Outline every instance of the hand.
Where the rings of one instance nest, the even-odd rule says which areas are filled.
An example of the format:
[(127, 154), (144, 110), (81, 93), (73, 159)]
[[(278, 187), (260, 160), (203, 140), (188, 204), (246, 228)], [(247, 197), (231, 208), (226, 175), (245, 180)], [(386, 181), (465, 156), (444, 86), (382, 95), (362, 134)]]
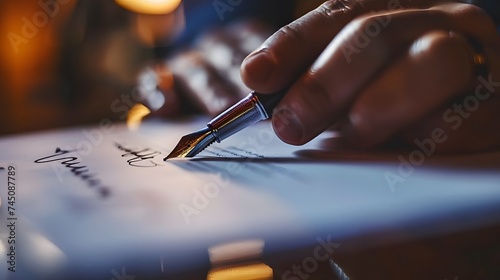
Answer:
[[(279, 105), (273, 116), (273, 127), (278, 136), (287, 143), (298, 145), (306, 143), (334, 124), (339, 126), (346, 142), (364, 148), (378, 146), (397, 136), (412, 144), (433, 142), (436, 151), (476, 151), (500, 146), (500, 131), (497, 127), (500, 120), (500, 39), (493, 22), (485, 12), (472, 5), (453, 3), (436, 5), (429, 1), (411, 1), (417, 4), (401, 6), (397, 0), (367, 1), (328, 1), (318, 8), (275, 33), (262, 46), (247, 57), (242, 65), (241, 72), (243, 80), (250, 88), (263, 93), (272, 92), (291, 85), (289, 91)], [(476, 42), (481, 49), (481, 56), (471, 42)], [(488, 64), (478, 67), (484, 59)]]

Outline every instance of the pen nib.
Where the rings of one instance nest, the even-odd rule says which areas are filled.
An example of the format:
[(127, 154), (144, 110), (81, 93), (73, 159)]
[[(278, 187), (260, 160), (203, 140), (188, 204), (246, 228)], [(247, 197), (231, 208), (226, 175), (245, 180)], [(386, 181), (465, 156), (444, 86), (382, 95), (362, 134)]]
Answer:
[(165, 161), (172, 158), (176, 158), (193, 157), (199, 153), (216, 140), (209, 127), (197, 131), (182, 137), (179, 142), (173, 150), (168, 156), (164, 158), (164, 162)]

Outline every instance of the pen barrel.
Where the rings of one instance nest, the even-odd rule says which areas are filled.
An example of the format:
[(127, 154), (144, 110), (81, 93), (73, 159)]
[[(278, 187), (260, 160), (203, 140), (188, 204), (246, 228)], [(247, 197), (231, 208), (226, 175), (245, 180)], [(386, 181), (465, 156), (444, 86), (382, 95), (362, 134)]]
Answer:
[(265, 94), (254, 92), (252, 94), (257, 97), (257, 98), (263, 106), (264, 110), (269, 117), (273, 116), (273, 111), (277, 105), (288, 91), (288, 88), (286, 88), (282, 90), (274, 93), (269, 94)]
[(270, 116), (258, 98), (254, 93), (250, 93), (249, 95), (231, 107), (209, 122), (207, 125), (212, 131), (218, 143), (219, 142), (241, 130), (261, 120), (268, 119)]

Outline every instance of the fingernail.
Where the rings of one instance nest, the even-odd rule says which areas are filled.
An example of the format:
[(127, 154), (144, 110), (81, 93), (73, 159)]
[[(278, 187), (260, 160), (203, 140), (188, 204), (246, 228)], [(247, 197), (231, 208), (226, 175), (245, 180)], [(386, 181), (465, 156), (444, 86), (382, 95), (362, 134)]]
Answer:
[(275, 110), (272, 120), (274, 130), (280, 139), (287, 143), (297, 145), (303, 144), (302, 140), (304, 133), (303, 126), (295, 113), (287, 107), (283, 107)]
[(267, 51), (267, 49), (262, 49), (257, 52), (251, 55), (244, 60), (242, 67), (246, 73), (246, 76), (253, 82), (258, 84), (262, 84), (266, 83), (272, 73), (274, 67), (274, 63), (270, 55)]

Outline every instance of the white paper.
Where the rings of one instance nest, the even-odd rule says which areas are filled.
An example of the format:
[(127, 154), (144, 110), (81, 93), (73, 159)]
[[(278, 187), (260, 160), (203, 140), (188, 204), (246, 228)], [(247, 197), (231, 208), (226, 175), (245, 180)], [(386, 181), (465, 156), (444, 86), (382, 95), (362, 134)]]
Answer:
[[(263, 122), (209, 147), (194, 159), (163, 161), (182, 135), (204, 127), (206, 118), (180, 122), (152, 121), (144, 123), (138, 131), (131, 132), (123, 125), (85, 127), (8, 137), (0, 140), (0, 179), (1, 215), (0, 276), (5, 273), (8, 279), (51, 279), (83, 276), (95, 279), (111, 279), (120, 272), (165, 275), (203, 265), (209, 247), (228, 242), (252, 239), (263, 240), (270, 251), (315, 244), (318, 239), (343, 241), (371, 233), (403, 228), (425, 235), (440, 234), (472, 227), (486, 226), (500, 218), (500, 153), (449, 157), (427, 156), (419, 159), (412, 151), (384, 154), (326, 151), (320, 146), (334, 135), (329, 131), (303, 147), (288, 146), (276, 138), (269, 123)], [(9, 165), (16, 169), (15, 211), (16, 273), (9, 271), (10, 231), (7, 227), (9, 221), (7, 182)]]

